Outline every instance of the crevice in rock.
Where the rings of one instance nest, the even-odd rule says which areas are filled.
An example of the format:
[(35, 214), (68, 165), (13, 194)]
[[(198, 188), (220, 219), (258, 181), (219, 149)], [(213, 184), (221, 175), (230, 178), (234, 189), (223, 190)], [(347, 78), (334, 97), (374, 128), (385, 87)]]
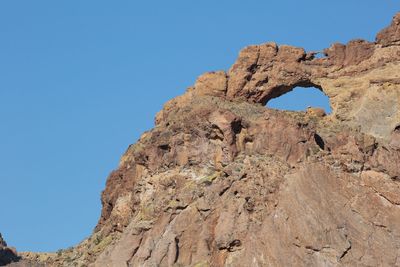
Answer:
[(316, 133), (314, 133), (314, 139), (316, 144), (323, 150), (325, 149), (325, 143), (321, 136)]
[(343, 259), (348, 253), (351, 249), (352, 247), (350, 242), (349, 245), (346, 249), (344, 252), (343, 250), (343, 252), (339, 257), (339, 261)]
[(133, 250), (132, 254), (127, 262), (126, 262), (128, 267), (131, 266), (130, 263), (136, 254), (140, 247), (142, 243), (143, 237), (141, 237), (139, 241), (139, 243), (137, 247)]
[(389, 198), (383, 194), (374, 189), (372, 190), (375, 190), (376, 194), (384, 199), (390, 203), (395, 206), (400, 206), (400, 203), (398, 203)]
[(218, 194), (220, 196), (222, 196), (227, 190), (231, 188), (231, 184), (229, 184), (229, 185), (223, 188), (222, 189)]
[(257, 63), (251, 65), (250, 66), (247, 70), (252, 74), (254, 74), (259, 67)]
[(313, 252), (318, 252), (321, 250), (318, 248), (316, 248), (310, 245), (306, 245), (308, 246), (304, 246), (306, 247), (304, 248)]
[(175, 256), (175, 258), (173, 262), (176, 263), (178, 261), (179, 255), (179, 238), (177, 237), (175, 237), (174, 243), (176, 251)]
[(233, 241), (229, 243), (227, 250), (230, 252), (232, 252), (236, 250), (236, 249), (242, 245), (241, 241), (237, 239), (233, 240)]

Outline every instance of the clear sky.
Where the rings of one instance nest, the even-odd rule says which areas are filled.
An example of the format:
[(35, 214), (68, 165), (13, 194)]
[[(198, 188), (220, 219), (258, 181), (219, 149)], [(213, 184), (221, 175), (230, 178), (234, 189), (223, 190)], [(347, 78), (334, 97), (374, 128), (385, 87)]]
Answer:
[[(104, 188), (107, 175), (117, 166), (120, 157), (130, 143), (134, 143), (143, 131), (152, 128), (155, 115), (166, 101), (184, 92), (185, 88), (193, 84), (197, 76), (206, 71), (228, 69), (243, 46), (271, 41), (304, 47), (308, 50), (320, 50), (335, 42), (346, 42), (353, 38), (361, 38), (373, 41), (377, 31), (388, 24), (399, 7), (399, 2), (391, 0), (338, 0), (334, 1), (306, 0), (255, 1), (215, 0), (190, 1), (184, 0), (159, 1), (43, 0), (1, 0), (0, 8), (0, 231), (10, 244), (19, 250), (52, 251), (74, 245), (90, 234), (100, 216), (100, 193)], [(294, 97), (296, 101), (305, 102), (312, 98), (311, 94)], [(286, 100), (285, 105), (292, 105), (294, 100)]]

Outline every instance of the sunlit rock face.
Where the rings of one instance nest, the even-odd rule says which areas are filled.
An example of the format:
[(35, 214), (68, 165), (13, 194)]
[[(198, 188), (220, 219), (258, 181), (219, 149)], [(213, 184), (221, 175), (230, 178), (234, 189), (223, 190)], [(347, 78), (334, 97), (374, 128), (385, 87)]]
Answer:
[[(103, 207), (101, 217), (93, 235), (74, 248), (55, 254), (24, 254), (23, 258), (45, 263), (49, 266), (145, 266), (400, 266), (400, 30), (398, 13), (390, 26), (379, 33), (375, 42), (355, 40), (345, 44), (335, 44), (324, 50), (325, 57), (319, 58), (301, 48), (271, 43), (247, 47), (241, 51), (235, 64), (226, 72), (222, 71), (206, 73), (183, 95), (169, 101), (157, 115), (155, 128), (143, 134), (138, 142), (130, 146), (122, 157), (118, 168), (109, 177), (102, 198)], [(267, 102), (292, 90), (296, 86), (315, 87), (323, 91), (329, 98), (332, 109), (331, 115), (314, 107), (301, 112), (281, 111), (265, 108)]]

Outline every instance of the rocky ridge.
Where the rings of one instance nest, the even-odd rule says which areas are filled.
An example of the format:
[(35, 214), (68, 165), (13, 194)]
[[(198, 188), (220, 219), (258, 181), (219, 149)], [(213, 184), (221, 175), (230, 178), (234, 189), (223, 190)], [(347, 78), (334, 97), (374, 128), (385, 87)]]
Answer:
[[(335, 44), (323, 51), (324, 57), (318, 59), (315, 52), (307, 52), (301, 48), (272, 43), (250, 46), (243, 49), (234, 65), (227, 71), (210, 72), (203, 75), (183, 95), (169, 101), (157, 115), (155, 128), (143, 134), (137, 143), (130, 146), (122, 157), (118, 168), (110, 174), (102, 198), (102, 213), (93, 235), (75, 247), (55, 254), (24, 253), (20, 255), (24, 260), (51, 266), (320, 266), (400, 266), (400, 19), (400, 13), (393, 18), (391, 25), (378, 33), (375, 42), (354, 39), (347, 44)], [(333, 113), (326, 115), (320, 111), (294, 112), (273, 110), (264, 106), (270, 100), (292, 90), (297, 86), (320, 88), (329, 98)]]

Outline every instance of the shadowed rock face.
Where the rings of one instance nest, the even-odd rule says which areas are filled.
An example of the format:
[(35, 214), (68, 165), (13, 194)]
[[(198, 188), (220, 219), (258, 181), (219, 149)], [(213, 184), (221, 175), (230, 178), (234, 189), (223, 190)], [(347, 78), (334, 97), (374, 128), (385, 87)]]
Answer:
[[(315, 53), (300, 48), (270, 43), (248, 47), (241, 51), (235, 64), (227, 71), (210, 72), (199, 77), (195, 85), (189, 88), (185, 94), (169, 101), (157, 115), (155, 128), (143, 134), (137, 143), (130, 146), (122, 157), (118, 168), (109, 177), (102, 197), (103, 211), (93, 235), (74, 248), (62, 251), (58, 255), (27, 253), (24, 258), (54, 266), (342, 266), (400, 266), (400, 46), (399, 13), (389, 27), (381, 31), (373, 43), (361, 40), (354, 40), (345, 45), (335, 44), (324, 50), (325, 58), (315, 58)], [(304, 112), (277, 111), (263, 106), (270, 100), (290, 91), (296, 86), (320, 88), (330, 99), (333, 114), (325, 115), (323, 111), (312, 108)]]
[(11, 263), (19, 260), (19, 257), (18, 257), (16, 252), (15, 249), (7, 247), (7, 244), (2, 237), (1, 232), (0, 235), (0, 266), (4, 266)]

